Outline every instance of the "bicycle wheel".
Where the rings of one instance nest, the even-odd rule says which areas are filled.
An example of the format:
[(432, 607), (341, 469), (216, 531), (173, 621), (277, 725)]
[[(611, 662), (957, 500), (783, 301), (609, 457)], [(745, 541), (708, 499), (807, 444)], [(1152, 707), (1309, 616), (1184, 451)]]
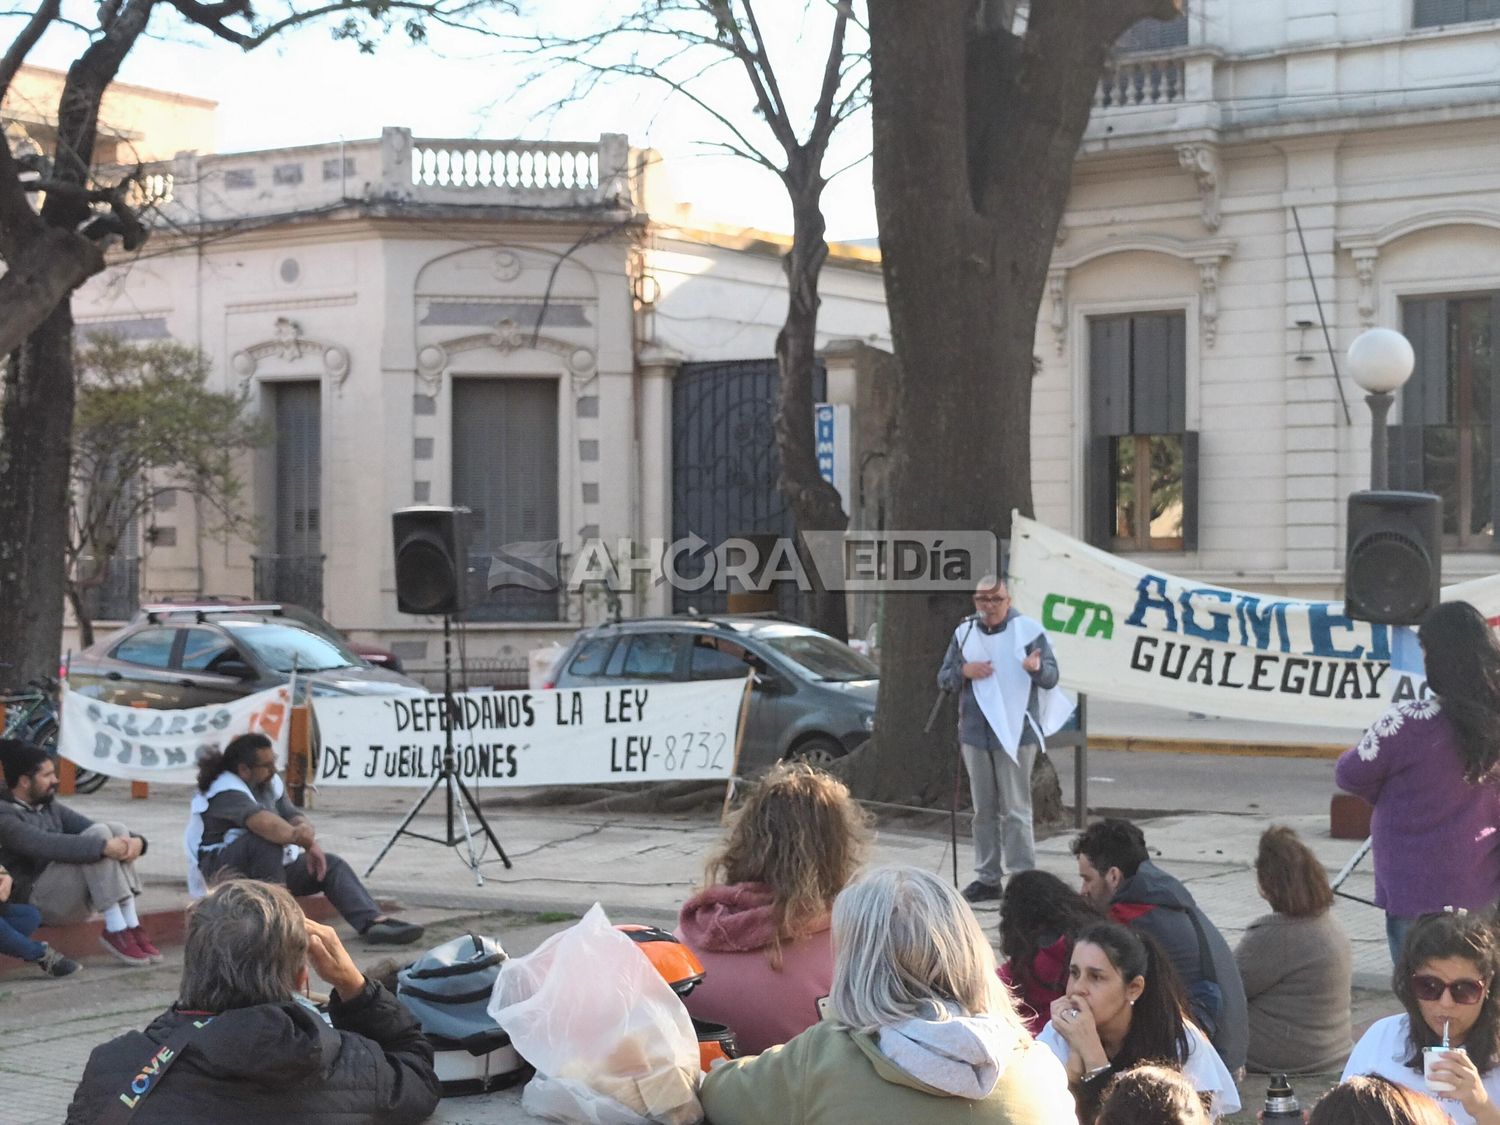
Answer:
[[(54, 759), (58, 757), (56, 748), (58, 732), (58, 724), (53, 716), (48, 715), (42, 718), (28, 733), (28, 740), (48, 750)], [(109, 779), (109, 775), (86, 769), (75, 764), (75, 792), (79, 794), (91, 794), (100, 789)]]

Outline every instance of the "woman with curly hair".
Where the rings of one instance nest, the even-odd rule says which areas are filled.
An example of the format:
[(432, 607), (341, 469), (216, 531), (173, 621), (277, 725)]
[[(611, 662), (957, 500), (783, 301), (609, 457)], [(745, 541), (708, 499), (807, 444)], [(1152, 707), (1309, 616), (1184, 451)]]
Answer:
[[(1408, 935), (1394, 973), (1393, 988), (1406, 1013), (1377, 1020), (1360, 1040), (1344, 1068), (1343, 1081), (1367, 1073), (1445, 1099), (1444, 1107), (1457, 1125), (1495, 1125), (1500, 1122), (1500, 997), (1495, 988), (1500, 965), (1500, 942), (1491, 919), (1461, 911), (1427, 916), (1417, 921)], [(1445, 1044), (1451, 1048), (1433, 1062), (1424, 1078), (1424, 1050)]]
[(842, 782), (803, 763), (782, 763), (770, 769), (736, 815), (724, 842), (707, 862), (705, 887), (682, 906), (676, 936), (694, 951), (705, 968), (704, 979), (685, 1000), (690, 1013), (700, 1020), (729, 1025), (744, 1053), (754, 1054), (786, 1041), (820, 1020), (818, 1002), (830, 993), (834, 962), (829, 933), (831, 905), (862, 863), (868, 841), (867, 819)]
[(1038, 868), (1014, 874), (1002, 894), (999, 929), (1000, 951), (1004, 959), (999, 976), (1017, 995), (1019, 1012), (1033, 1035), (1038, 1034), (1047, 1022), (1052, 1003), (1066, 993), (1069, 963), (1075, 935), (1087, 926), (1105, 920), (1096, 907), (1056, 876)]
[(1351, 1050), (1350, 1002), (1352, 982), (1352, 956), (1348, 936), (1332, 912), (1334, 897), (1323, 865), (1288, 826), (1272, 826), (1261, 835), (1255, 865), (1258, 889), (1273, 911), (1250, 922), (1234, 953), (1248, 1001), (1249, 1029), (1247, 1068), (1253, 1073), (1318, 1073), (1338, 1068)]
[(1338, 762), (1334, 778), (1341, 789), (1364, 798), (1374, 806), (1371, 827), (1375, 873), (1375, 901), (1387, 914), (1387, 935), (1393, 961), (1398, 961), (1402, 939), (1416, 917), (1452, 906), (1471, 910), (1488, 909), (1500, 896), (1500, 802), (1500, 645), (1481, 612), (1466, 602), (1448, 602), (1429, 612), (1419, 631), (1430, 697), (1394, 704)]

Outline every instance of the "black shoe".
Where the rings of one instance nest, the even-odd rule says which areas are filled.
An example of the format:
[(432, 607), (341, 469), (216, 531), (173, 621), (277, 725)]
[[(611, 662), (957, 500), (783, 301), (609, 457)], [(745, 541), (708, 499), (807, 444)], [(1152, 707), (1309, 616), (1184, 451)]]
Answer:
[(971, 903), (998, 901), (1001, 897), (1001, 888), (976, 879), (961, 892), (963, 898)]
[(391, 918), (387, 918), (372, 923), (361, 935), (365, 941), (374, 944), (391, 944), (402, 945), (414, 943), (422, 937), (425, 931), (423, 926)]
[(58, 978), (70, 975), (82, 968), (79, 963), (44, 944), (44, 953), (35, 963), (47, 975)]

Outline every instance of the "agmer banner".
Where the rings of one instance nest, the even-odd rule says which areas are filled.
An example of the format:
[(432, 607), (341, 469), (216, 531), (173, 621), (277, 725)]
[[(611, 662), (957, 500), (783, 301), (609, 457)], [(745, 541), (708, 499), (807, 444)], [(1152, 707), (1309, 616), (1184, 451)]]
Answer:
[(290, 722), (290, 689), (283, 685), (222, 704), (196, 708), (166, 709), (133, 708), (100, 701), (63, 687), (57, 752), (81, 767), (118, 778), (166, 783), (194, 783), (199, 751), (221, 749), (235, 735), (258, 730), (268, 735), (275, 744), (279, 761), (285, 764)]
[[(1059, 662), (1063, 686), (1077, 692), (1234, 718), (1348, 728), (1367, 727), (1390, 703), (1421, 696), (1426, 690), (1416, 630), (1357, 621), (1344, 615), (1342, 603), (1307, 601), (1257, 594), (1192, 581), (1121, 559), (1016, 514), (1012, 526), (1009, 586), (1018, 607), (1045, 625)], [(1442, 599), (1470, 601), (1495, 624), (1500, 614), (1500, 575), (1444, 587)]]
[[(456, 773), (471, 788), (509, 787), (635, 781), (726, 779), (733, 777), (740, 715), (749, 680), (734, 679), (686, 683), (648, 683), (606, 688), (461, 693), (453, 697), (452, 717)], [(318, 786), (426, 786), (441, 771), (450, 714), (441, 695), (428, 696), (316, 698), (313, 705), (322, 743), (314, 779)]]

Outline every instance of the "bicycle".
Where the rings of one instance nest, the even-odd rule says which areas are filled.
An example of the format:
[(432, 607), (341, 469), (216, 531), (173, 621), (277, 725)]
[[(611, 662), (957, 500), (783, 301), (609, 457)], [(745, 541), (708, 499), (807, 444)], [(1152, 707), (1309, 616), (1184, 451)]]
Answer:
[[(20, 739), (44, 747), (56, 762), (58, 733), (57, 680), (37, 679), (31, 681), (25, 688), (0, 694), (0, 703), (4, 708), (3, 737)], [(75, 766), (75, 792), (82, 794), (92, 793), (103, 787), (109, 775)]]

